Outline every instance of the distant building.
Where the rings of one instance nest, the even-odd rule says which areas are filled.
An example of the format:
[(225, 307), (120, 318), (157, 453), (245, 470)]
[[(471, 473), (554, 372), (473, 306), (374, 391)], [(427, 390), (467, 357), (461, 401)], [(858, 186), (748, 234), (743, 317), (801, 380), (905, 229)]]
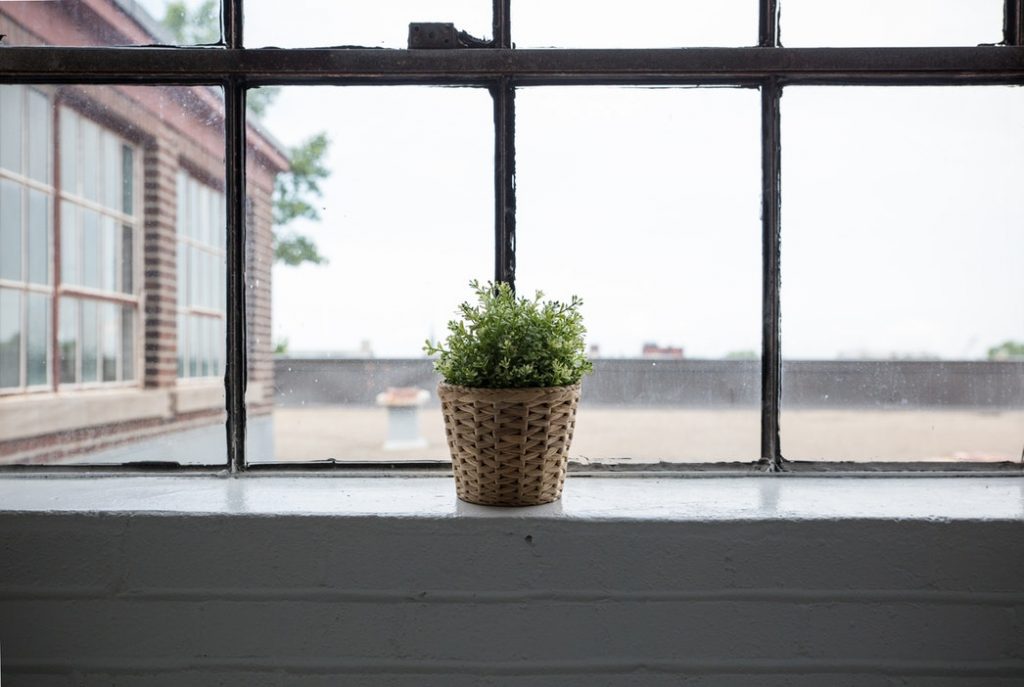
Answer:
[(642, 358), (667, 359), (684, 359), (684, 349), (681, 347), (674, 347), (670, 346), (662, 347), (655, 343), (650, 342), (643, 344)]
[[(220, 91), (206, 87), (0, 85), (0, 462), (52, 462), (127, 442), (224, 422), (226, 239), (224, 177), (224, 106)], [(275, 175), (288, 168), (286, 156), (267, 134), (249, 126), (247, 231), (248, 396), (250, 415), (270, 413), (273, 382), (270, 299), (272, 252), (271, 200)], [(90, 0), (73, 11), (56, 2), (0, 3), (0, 29), (9, 45), (82, 45), (165, 42), (158, 25), (133, 2)]]

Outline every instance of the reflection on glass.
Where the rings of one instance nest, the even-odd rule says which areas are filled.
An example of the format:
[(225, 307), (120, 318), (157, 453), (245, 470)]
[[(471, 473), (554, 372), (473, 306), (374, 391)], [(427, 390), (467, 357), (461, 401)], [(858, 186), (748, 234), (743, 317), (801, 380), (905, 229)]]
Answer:
[(53, 45), (72, 46), (112, 46), (166, 44), (190, 45), (216, 43), (220, 40), (220, 3), (212, 0), (62, 0), (58, 2), (20, 1), (0, 2), (0, 24), (6, 34), (4, 44), (14, 46)]
[(571, 87), (524, 89), (517, 92), (517, 287), (522, 294), (538, 290), (560, 299), (581, 295), (595, 372), (583, 381), (583, 395), (571, 457), (584, 461), (675, 461), (754, 460), (760, 453), (759, 417), (761, 294), (759, 99), (756, 91), (733, 89), (651, 89)]
[(21, 292), (14, 290), (0, 288), (0, 388), (9, 387), (18, 387), (21, 383), (21, 333), (22, 329), (21, 318)]
[[(250, 309), (247, 431), (250, 461), (447, 459), (448, 453), (435, 392), (438, 380), (422, 350), (424, 340), (442, 336), (457, 304), (469, 296), (468, 280), (489, 277), (493, 270), (493, 104), (487, 90), (419, 87), (284, 88), (265, 121), (269, 128), (289, 136), (285, 145), (302, 148), (322, 130), (329, 142), (321, 161), (329, 175), (319, 181), (323, 198), (305, 195), (320, 219), (299, 218), (275, 228), (272, 215), (254, 207), (248, 218), (247, 305)], [(257, 173), (247, 175), (249, 201), (254, 203), (271, 193), (275, 176), (270, 155)], [(277, 256), (261, 247), (277, 235)], [(269, 293), (260, 290), (273, 281), (273, 312)], [(250, 131), (250, 146), (265, 146)], [(296, 126), (297, 112), (303, 114), (304, 129)]]
[(1003, 0), (862, 0), (852, 3), (841, 0), (780, 0), (780, 40), (786, 47), (835, 47), (970, 46), (1002, 42)]
[(646, 48), (755, 46), (759, 40), (757, 36), (759, 3), (755, 0), (634, 0), (627, 6), (611, 3), (598, 3), (586, 0), (559, 0), (555, 2), (540, 0), (513, 0), (511, 8), (512, 38), (517, 47), (526, 48), (558, 47), (563, 48)]
[[(478, 38), (491, 38), (491, 4), (488, 0), (432, 0), (428, 3), (418, 0), (390, 0), (386, 2), (371, 0), (293, 0), (286, 4), (270, 0), (245, 0), (245, 40), (248, 47), (283, 47), (353, 46), (403, 48), (407, 46), (410, 22), (448, 22)], [(308, 20), (315, 15), (316, 21)]]
[[(219, 464), (225, 462), (223, 368), (224, 214), (223, 191), (224, 154), (223, 101), (218, 91), (208, 88), (68, 85), (5, 85), (0, 93), (0, 138), (4, 151), (0, 174), (0, 389), (5, 408), (21, 408), (31, 420), (6, 429), (0, 440), (0, 463), (117, 463), (144, 460)], [(187, 241), (201, 255), (194, 268), (201, 270), (201, 290), (188, 292), (193, 266), (177, 254), (177, 222), (187, 223), (188, 205), (179, 216), (176, 180), (180, 172), (205, 187), (205, 211), (188, 231), (207, 242)], [(188, 334), (191, 319), (197, 323), (196, 362), (204, 376), (179, 380), (175, 364), (180, 333)], [(287, 165), (286, 151), (274, 149), (281, 169)], [(180, 285), (187, 287), (181, 299), (176, 298)], [(14, 3), (2, 3), (0, 15)]]
[(782, 232), (783, 410), (781, 420), (783, 454), (792, 459), (987, 461), (1019, 459), (1024, 415), (1024, 275), (1018, 262), (1024, 247), (1019, 218), (1024, 214), (1024, 172), (1013, 161), (1024, 153), (1024, 90), (1008, 87), (932, 88), (804, 88), (787, 88), (782, 103), (784, 162)]

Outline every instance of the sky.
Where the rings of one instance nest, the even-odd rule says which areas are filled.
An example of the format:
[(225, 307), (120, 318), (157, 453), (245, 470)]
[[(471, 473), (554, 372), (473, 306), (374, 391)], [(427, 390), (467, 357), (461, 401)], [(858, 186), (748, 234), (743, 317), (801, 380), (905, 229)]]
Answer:
[[(934, 88), (790, 87), (782, 100), (782, 327), (784, 356), (791, 358), (904, 357), (978, 358), (1006, 339), (1024, 340), (1024, 229), (1024, 170), (1012, 162), (1024, 158), (1024, 90), (1008, 87)], [(606, 356), (637, 356), (644, 342), (683, 347), (688, 357), (711, 358), (760, 349), (761, 295), (759, 95), (750, 89), (544, 87), (517, 92), (517, 276), (521, 293), (540, 289), (555, 299), (583, 296), (590, 341)], [(425, 337), (440, 337), (473, 278), (489, 279), (493, 272), (493, 151), (491, 98), (479, 89), (408, 87), (286, 87), (265, 117), (264, 126), (289, 147), (324, 129), (331, 140), (320, 223), (296, 222), (291, 228), (312, 236), (329, 265), (274, 268), (274, 341), (288, 340), (289, 352), (354, 352), (367, 344), (378, 357), (418, 356)], [(613, 5), (566, 1), (515, 0), (512, 38), (519, 47), (666, 47), (692, 45), (748, 45), (756, 41), (756, 0), (634, 1), (629, 18)], [(852, 4), (835, 0), (783, 0), (780, 20), (783, 45), (968, 45), (999, 42), (1003, 8), (999, 0), (881, 0)], [(343, 2), (246, 0), (246, 44), (288, 47), (327, 45), (404, 46), (408, 21), (449, 21), (482, 38), (490, 33), (490, 2)], [(159, 17), (164, 0), (145, 0)]]

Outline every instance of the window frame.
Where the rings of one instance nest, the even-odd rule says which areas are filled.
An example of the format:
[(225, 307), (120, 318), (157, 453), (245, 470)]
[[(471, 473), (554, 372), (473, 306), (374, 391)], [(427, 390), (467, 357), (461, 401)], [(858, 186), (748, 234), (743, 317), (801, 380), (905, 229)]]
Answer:
[[(245, 386), (246, 357), (245, 246), (246, 90), (273, 85), (458, 85), (488, 88), (494, 101), (495, 209), (494, 279), (515, 284), (515, 90), (520, 87), (548, 85), (712, 85), (759, 89), (761, 96), (762, 231), (761, 459), (754, 463), (754, 472), (927, 472), (972, 473), (1021, 471), (1015, 463), (985, 465), (921, 463), (800, 464), (784, 460), (778, 434), (781, 392), (780, 287), (780, 98), (787, 85), (1024, 85), (1024, 0), (1004, 0), (1003, 42), (991, 46), (935, 48), (784, 48), (779, 41), (779, 0), (759, 0), (758, 46), (731, 48), (625, 49), (513, 49), (511, 27), (511, 0), (492, 0), (492, 40), (486, 48), (441, 49), (299, 48), (244, 48), (243, 0), (222, 0), (222, 41), (204, 47), (1, 47), (0, 83), (48, 84), (55, 83), (215, 86), (223, 89), (225, 102), (227, 239), (226, 352), (227, 465), (221, 470), (231, 473), (337, 468), (432, 470), (429, 464), (353, 464), (326, 462), (245, 464), (246, 419)], [(139, 470), (167, 469), (210, 471), (211, 467), (164, 464), (79, 467), (84, 470)], [(751, 474), (751, 464), (707, 463), (670, 469), (695, 472), (722, 471)], [(596, 467), (593, 472), (619, 471), (616, 466)]]

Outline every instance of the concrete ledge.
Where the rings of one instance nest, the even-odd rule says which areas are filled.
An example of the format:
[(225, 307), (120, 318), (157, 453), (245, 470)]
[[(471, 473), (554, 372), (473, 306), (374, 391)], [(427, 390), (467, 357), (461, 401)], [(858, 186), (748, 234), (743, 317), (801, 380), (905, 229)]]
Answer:
[(152, 418), (168, 418), (172, 417), (171, 398), (167, 390), (127, 389), (64, 392), (4, 398), (0, 399), (0, 441), (4, 441), (96, 426), (121, 423)]
[(225, 408), (225, 392), (224, 383), (220, 380), (215, 380), (208, 383), (204, 382), (194, 384), (186, 383), (175, 388), (172, 392), (174, 403), (174, 410), (176, 414), (182, 414), (213, 409), (217, 408), (221, 409)]

